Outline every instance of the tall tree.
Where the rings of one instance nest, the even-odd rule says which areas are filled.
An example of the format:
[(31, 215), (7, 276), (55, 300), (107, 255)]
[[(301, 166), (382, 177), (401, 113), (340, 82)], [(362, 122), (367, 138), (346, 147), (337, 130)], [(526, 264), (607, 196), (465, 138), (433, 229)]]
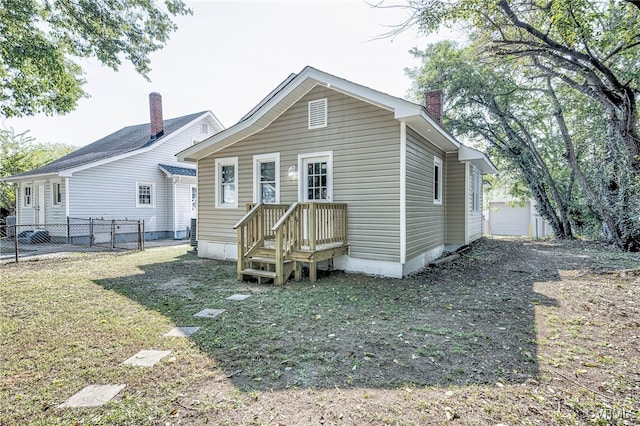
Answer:
[(597, 104), (604, 124), (600, 137), (603, 155), (600, 172), (600, 190), (594, 193), (599, 199), (589, 201), (594, 205), (600, 203), (613, 213), (612, 221), (603, 220), (602, 229), (619, 247), (630, 250), (640, 250), (640, 226), (637, 219), (639, 209), (640, 147), (637, 100), (640, 89), (640, 33), (638, 29), (640, 10), (634, 2), (619, 0), (598, 1), (580, 0), (553, 0), (542, 2), (535, 0), (413, 0), (409, 3), (415, 12), (410, 21), (428, 32), (454, 22), (463, 22), (468, 25), (477, 43), (484, 47), (484, 51), (506, 63), (514, 61), (532, 70), (531, 75), (544, 81), (548, 76), (556, 87), (562, 85), (579, 94), (588, 102)]
[(147, 78), (150, 71), (149, 54), (165, 46), (171, 33), (177, 28), (170, 17), (192, 13), (182, 0), (164, 0), (164, 7), (157, 6), (153, 0), (0, 0), (0, 114), (6, 117), (32, 115), (38, 113), (53, 114), (70, 112), (75, 108), (79, 99), (86, 95), (83, 89), (84, 81), (79, 59), (93, 57), (116, 71), (124, 60), (131, 62), (138, 73)]
[(407, 72), (414, 80), (414, 97), (419, 98), (426, 89), (437, 87), (444, 90), (447, 104), (446, 124), (459, 136), (471, 141), (480, 139), (503, 162), (517, 168), (522, 179), (527, 185), (538, 206), (539, 212), (551, 225), (556, 235), (562, 238), (574, 236), (565, 200), (566, 196), (561, 190), (545, 157), (549, 158), (549, 146), (543, 143), (548, 132), (544, 118), (545, 110), (540, 95), (534, 88), (520, 85), (516, 79), (523, 77), (513, 67), (480, 61), (473, 46), (459, 50), (454, 42), (445, 41), (430, 46), (423, 51), (413, 50), (414, 55), (421, 58), (423, 62), (421, 68)]
[[(44, 143), (37, 143), (34, 138), (28, 135), (28, 132), (17, 134), (11, 129), (0, 129), (0, 178), (6, 177), (31, 170), (42, 166), (73, 151), (75, 147), (69, 145)], [(0, 182), (0, 208), (7, 210), (11, 213), (15, 212), (16, 201), (14, 185), (4, 182)]]

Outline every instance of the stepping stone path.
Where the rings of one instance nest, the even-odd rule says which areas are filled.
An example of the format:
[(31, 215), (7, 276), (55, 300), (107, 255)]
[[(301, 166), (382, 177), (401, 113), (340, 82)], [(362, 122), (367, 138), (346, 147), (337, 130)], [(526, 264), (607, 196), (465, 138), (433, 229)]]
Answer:
[(221, 309), (205, 309), (193, 315), (196, 317), (213, 318), (225, 312), (227, 310)]
[(135, 355), (124, 361), (123, 364), (128, 365), (147, 367), (151, 367), (157, 363), (163, 358), (171, 353), (171, 351), (146, 350), (142, 350)]
[[(126, 387), (125, 383), (114, 385), (89, 385), (71, 397), (65, 402), (57, 406), (59, 408), (98, 407), (104, 405), (116, 396), (120, 391)], [(142, 350), (135, 355), (124, 361), (122, 364), (135, 366), (150, 367), (156, 364), (163, 358), (169, 355), (172, 351)], [(200, 329), (200, 327), (175, 327), (163, 335), (165, 337), (189, 337)], [(223, 309), (205, 309), (193, 315), (196, 317), (213, 318), (227, 311)], [(225, 299), (231, 301), (242, 301), (250, 297), (250, 295), (238, 294), (233, 294)]]
[(186, 337), (190, 336), (196, 332), (201, 328), (199, 327), (175, 327), (163, 335), (163, 337)]
[(91, 385), (86, 387), (74, 395), (65, 402), (57, 407), (59, 408), (91, 407), (98, 407), (107, 403), (121, 391), (127, 385), (121, 384), (116, 385)]
[(235, 294), (226, 298), (226, 300), (235, 301), (242, 301), (250, 297), (250, 295), (240, 294)]

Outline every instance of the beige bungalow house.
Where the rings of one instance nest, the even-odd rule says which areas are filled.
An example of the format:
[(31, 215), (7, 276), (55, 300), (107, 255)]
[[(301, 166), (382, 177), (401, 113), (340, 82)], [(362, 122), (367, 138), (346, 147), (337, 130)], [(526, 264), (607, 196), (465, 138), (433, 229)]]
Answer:
[(482, 236), (482, 175), (496, 172), (495, 168), (485, 154), (460, 144), (440, 124), (442, 97), (435, 96), (430, 115), (426, 106), (410, 102), (343, 79), (311, 67), (307, 67), (287, 78), (235, 125), (177, 154), (178, 160), (197, 164), (198, 188), (198, 252), (201, 257), (238, 260), (238, 279), (248, 275), (273, 278), (276, 284), (284, 283), (293, 272), (299, 277), (301, 264), (310, 265), (310, 279), (315, 280), (316, 263), (329, 259), (329, 265), (343, 270), (395, 277), (402, 277), (420, 269), (445, 251), (465, 245)]

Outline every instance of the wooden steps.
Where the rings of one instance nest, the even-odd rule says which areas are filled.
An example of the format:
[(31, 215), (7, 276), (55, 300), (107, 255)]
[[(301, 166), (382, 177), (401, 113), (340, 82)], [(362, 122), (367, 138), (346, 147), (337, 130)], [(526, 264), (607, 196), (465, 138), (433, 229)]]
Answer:
[[(261, 278), (273, 279), (274, 283), (277, 281), (275, 251), (274, 249), (262, 248), (259, 256), (253, 256), (248, 259), (249, 268), (244, 268), (241, 272), (243, 276), (252, 276), (258, 278), (258, 283), (261, 284)], [(283, 267), (285, 271), (286, 280), (294, 269), (293, 264), (293, 260), (285, 259), (283, 263)]]
[(250, 276), (257, 277), (259, 284), (262, 279), (270, 279), (276, 285), (283, 285), (295, 271), (295, 279), (299, 280), (302, 276), (302, 264), (309, 265), (309, 277), (311, 282), (317, 281), (317, 262), (329, 261), (329, 269), (333, 268), (333, 258), (349, 254), (349, 247), (347, 235), (347, 205), (343, 203), (305, 202), (295, 202), (291, 205), (279, 204), (266, 204), (262, 203), (247, 205), (247, 214), (232, 227), (237, 230), (238, 253), (237, 270), (238, 281)]

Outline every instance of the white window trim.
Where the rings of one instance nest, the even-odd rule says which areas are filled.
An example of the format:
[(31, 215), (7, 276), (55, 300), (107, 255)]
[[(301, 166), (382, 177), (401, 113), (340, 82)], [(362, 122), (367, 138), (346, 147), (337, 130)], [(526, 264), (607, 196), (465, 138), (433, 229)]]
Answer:
[(432, 187), (433, 193), (433, 203), (437, 205), (442, 205), (443, 201), (443, 190), (442, 192), (443, 184), (443, 169), (442, 165), (443, 163), (441, 158), (434, 156), (434, 173), (435, 171), (435, 166), (438, 166), (438, 180), (437, 178), (438, 185), (437, 192), (439, 196), (437, 199), (435, 195), (436, 191), (435, 185), (436, 183), (436, 178), (435, 174), (434, 174), (433, 179), (433, 183)]
[[(52, 207), (57, 208), (63, 207), (62, 206), (64, 202), (64, 198), (62, 188), (62, 183), (60, 179), (56, 180), (52, 180), (50, 183), (51, 189), (51, 203)], [(57, 184), (60, 191), (61, 198), (59, 202), (56, 199), (56, 192), (55, 189)]]
[[(189, 194), (190, 195), (191, 211), (193, 214), (197, 213), (198, 207), (198, 198), (197, 185), (190, 185)], [(194, 201), (193, 194), (194, 189), (196, 190), (195, 195), (196, 193), (195, 200), (195, 207), (193, 202)]]
[(272, 153), (270, 154), (253, 155), (253, 202), (256, 203), (260, 202), (261, 195), (260, 176), (260, 164), (264, 162), (275, 162), (275, 179), (276, 193), (275, 204), (280, 204), (280, 153)]
[[(308, 128), (311, 129), (326, 128), (328, 120), (327, 117), (328, 105), (327, 98), (318, 99), (314, 100), (308, 102)], [(324, 109), (324, 115), (322, 124), (313, 125), (311, 120), (312, 116), (311, 112), (312, 110), (312, 105), (322, 105)]]
[[(151, 182), (136, 182), (135, 192), (136, 202), (136, 208), (155, 208), (155, 183)], [(140, 186), (150, 186), (150, 198), (151, 196), (150, 204), (140, 204), (139, 200), (140, 198)]]
[[(26, 208), (33, 208), (34, 204), (34, 184), (30, 182), (29, 183), (25, 183), (22, 188), (22, 206)], [(29, 203), (27, 203), (26, 188), (30, 188)]]
[(472, 195), (471, 208), (473, 214), (478, 215), (481, 211), (481, 175), (478, 169), (474, 166), (472, 166), (472, 186), (471, 191)]
[(301, 202), (306, 202), (307, 200), (305, 188), (305, 184), (306, 180), (305, 177), (304, 160), (312, 158), (328, 158), (327, 165), (327, 185), (328, 199), (323, 202), (333, 202), (333, 151), (327, 151), (323, 152), (300, 154), (298, 156), (299, 185), (298, 188), (298, 200)]
[[(228, 157), (226, 158), (220, 158), (215, 160), (215, 180), (216, 184), (215, 189), (215, 208), (238, 208), (239, 188), (239, 180), (238, 157)], [(236, 201), (233, 203), (221, 203), (221, 182), (222, 166), (227, 166), (232, 164), (235, 168), (235, 173)]]

